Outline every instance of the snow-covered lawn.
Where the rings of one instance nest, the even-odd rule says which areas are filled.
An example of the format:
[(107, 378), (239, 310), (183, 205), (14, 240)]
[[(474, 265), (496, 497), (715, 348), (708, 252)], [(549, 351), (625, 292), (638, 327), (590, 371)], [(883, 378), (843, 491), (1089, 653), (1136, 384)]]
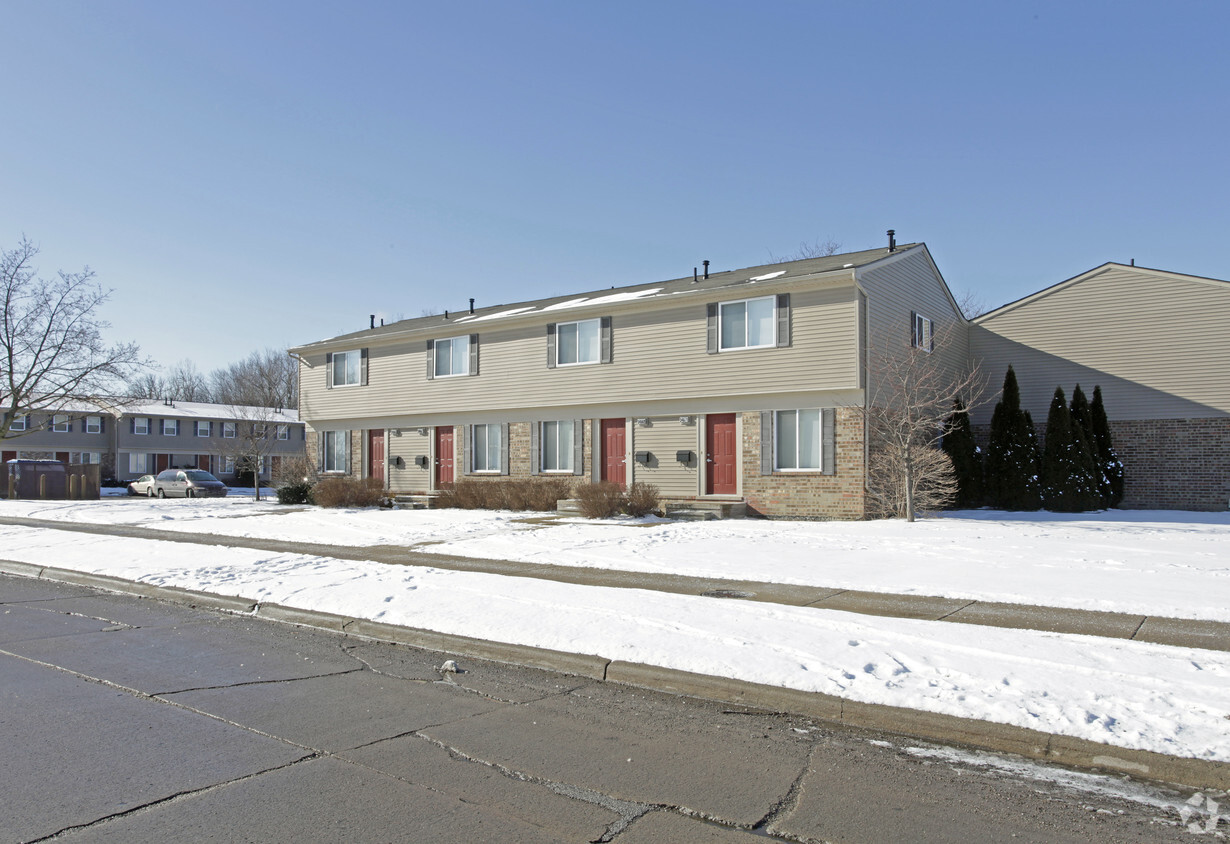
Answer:
[[(929, 711), (1016, 725), (1123, 746), (1230, 763), (1230, 654), (1090, 637), (874, 617), (832, 611), (403, 566), (164, 541), (95, 536), (83, 544), (80, 532), (0, 526), (0, 558), (100, 573), (493, 640), (589, 654)], [(898, 541), (902, 572), (927, 563)], [(395, 519), (431, 515), (404, 512)]]
[(169, 530), (342, 545), (430, 545), (424, 549), (451, 555), (551, 564), (926, 595), (1210, 620), (1230, 621), (1230, 514), (1165, 511), (1119, 511), (1078, 515), (965, 511), (916, 522), (674, 522), (659, 520), (607, 523), (574, 519), (547, 526), (520, 521), (529, 514), (469, 511), (355, 510), (290, 509), (271, 502), (255, 503), (249, 494), (221, 499), (178, 500), (106, 499), (95, 502), (0, 502), (0, 513), (78, 522), (135, 524)]

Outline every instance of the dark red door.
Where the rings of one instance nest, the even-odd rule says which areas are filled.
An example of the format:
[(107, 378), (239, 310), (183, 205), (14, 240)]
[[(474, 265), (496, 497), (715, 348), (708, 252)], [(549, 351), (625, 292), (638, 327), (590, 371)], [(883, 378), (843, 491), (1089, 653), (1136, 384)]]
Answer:
[(155, 468), (154, 473), (156, 474), (169, 468), (169, 461), (170, 455), (166, 454), (157, 454), (155, 457)]
[(706, 426), (707, 494), (725, 495), (737, 493), (737, 459), (738, 455), (735, 418), (735, 414), (711, 414), (706, 417)]
[(210, 471), (210, 456), (206, 454), (199, 454), (197, 457), (197, 468), (204, 471)]
[(436, 426), (435, 431), (435, 475), (436, 489), (452, 484), (454, 480), (454, 430), (452, 426)]
[(383, 429), (368, 429), (368, 477), (378, 479), (383, 483), (385, 472), (385, 438)]
[(601, 480), (626, 486), (626, 419), (602, 419), (600, 423), (600, 440), (602, 445)]
[(70, 452), (55, 452), (55, 459), (63, 463), (68, 464), (70, 461)]
[[(6, 451), (0, 452), (0, 463), (6, 463), (10, 460), (15, 460), (18, 453), (14, 450), (12, 451)], [(7, 472), (7, 469), (0, 469), (0, 472)]]

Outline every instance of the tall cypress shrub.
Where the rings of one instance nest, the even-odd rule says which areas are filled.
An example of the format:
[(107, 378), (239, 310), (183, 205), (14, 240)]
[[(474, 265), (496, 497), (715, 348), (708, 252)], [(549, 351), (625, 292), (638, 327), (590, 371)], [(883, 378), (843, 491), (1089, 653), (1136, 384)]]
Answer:
[(1113, 447), (1109, 425), (1099, 385), (1095, 387), (1090, 412), (1091, 416), (1092, 444), (1096, 452), (1102, 480), (1102, 494), (1109, 507), (1116, 507), (1121, 503), (1124, 493), (1124, 467)]
[(981, 452), (974, 439), (968, 411), (959, 397), (954, 402), (953, 413), (946, 419), (942, 447), (952, 462), (958, 485), (957, 495), (953, 506), (961, 509), (982, 506), (984, 497)]
[(1103, 494), (1103, 479), (1096, 448), (1093, 441), (1092, 413), (1088, 401), (1079, 384), (1074, 388), (1069, 408), (1074, 437), (1080, 450), (1081, 464), (1095, 490), (1101, 507), (1109, 506), (1109, 498)]
[(1006, 375), (1000, 400), (993, 411), (988, 449), (985, 465), (986, 491), (991, 504), (999, 508), (1013, 510), (1037, 510), (1041, 505), (1036, 439), (1030, 415), (1020, 407), (1019, 388), (1014, 371), (1010, 365)]
[(1042, 504), (1049, 510), (1060, 512), (1078, 512), (1097, 508), (1100, 503), (1097, 486), (1086, 464), (1086, 455), (1061, 387), (1057, 387), (1049, 409), (1041, 465)]

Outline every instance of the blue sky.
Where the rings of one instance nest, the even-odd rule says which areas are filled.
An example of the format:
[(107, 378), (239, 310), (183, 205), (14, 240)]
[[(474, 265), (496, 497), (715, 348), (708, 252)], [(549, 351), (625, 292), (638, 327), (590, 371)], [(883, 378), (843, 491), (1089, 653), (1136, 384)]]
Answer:
[(855, 3), (793, 2), (448, 3), (166, 2), (2, 0), (7, 45), (0, 53), (0, 245), (10, 249), (23, 233), (40, 245), (43, 274), (89, 264), (115, 293), (106, 310), (114, 339), (134, 339), (165, 366), (187, 357), (205, 372), (262, 347), (302, 343), (366, 327), (370, 313), (391, 319), (464, 306), (471, 296), (482, 306), (686, 275), (706, 257), (716, 270), (757, 265), (811, 242), (834, 240), (847, 251), (882, 245), (889, 227), (901, 242), (925, 241), (954, 292), (972, 291), (991, 308), (1111, 260), (1230, 279), (1228, 183), (1230, 4), (1177, 2)]

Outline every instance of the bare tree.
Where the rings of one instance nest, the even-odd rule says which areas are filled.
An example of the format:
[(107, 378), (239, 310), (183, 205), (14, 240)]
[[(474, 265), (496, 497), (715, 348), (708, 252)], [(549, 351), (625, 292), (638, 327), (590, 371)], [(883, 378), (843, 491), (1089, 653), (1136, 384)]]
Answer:
[(262, 351), (255, 351), (243, 360), (212, 372), (209, 378), (213, 400), (219, 403), (240, 406), (252, 406), (274, 408), (298, 408), (298, 363), (282, 349), (267, 348)]
[(778, 263), (820, 257), (826, 257), (839, 253), (842, 248), (842, 243), (830, 239), (823, 241), (818, 239), (812, 243), (801, 242), (795, 252), (784, 255), (778, 255), (770, 252), (770, 263)]
[(257, 501), (260, 500), (260, 476), (267, 457), (280, 450), (277, 443), (289, 439), (291, 432), (288, 419), (279, 408), (270, 406), (230, 405), (229, 414), (235, 421), (235, 437), (223, 437), (221, 451), (223, 458), (233, 461), (236, 471), (252, 471)]
[(175, 364), (167, 371), (164, 381), (165, 393), (163, 397), (176, 401), (197, 402), (208, 402), (212, 400), (209, 385), (204, 375), (197, 370), (195, 365), (190, 359), (183, 359)]
[(870, 357), (870, 389), (864, 404), (856, 409), (864, 419), (869, 451), (868, 468), (868, 493), (873, 514), (900, 517), (913, 522), (917, 512), (927, 512), (947, 506), (956, 494), (957, 484), (951, 460), (939, 447), (947, 417), (951, 414), (955, 399), (960, 398), (967, 408), (981, 404), (986, 381), (977, 366), (971, 370), (947, 365), (941, 352), (948, 332), (937, 332), (935, 344), (931, 349), (908, 344), (873, 349)]
[(0, 440), (18, 434), (10, 429), (14, 418), (36, 409), (50, 413), (83, 403), (115, 404), (115, 397), (123, 392), (123, 384), (149, 365), (135, 343), (106, 344), (102, 335), (110, 325), (99, 318), (97, 311), (108, 299), (111, 291), (101, 289), (88, 266), (76, 274), (59, 271), (54, 279), (40, 279), (33, 264), (39, 249), (24, 236), (15, 249), (0, 252), (0, 297), (3, 303), (0, 339)]
[(970, 289), (962, 289), (956, 297), (956, 301), (961, 312), (966, 318), (971, 320), (988, 312), (988, 308), (983, 297), (978, 293)]
[(145, 399), (154, 400), (163, 398), (168, 394), (164, 379), (155, 372), (147, 372), (128, 382), (124, 389), (124, 394), (132, 399)]

